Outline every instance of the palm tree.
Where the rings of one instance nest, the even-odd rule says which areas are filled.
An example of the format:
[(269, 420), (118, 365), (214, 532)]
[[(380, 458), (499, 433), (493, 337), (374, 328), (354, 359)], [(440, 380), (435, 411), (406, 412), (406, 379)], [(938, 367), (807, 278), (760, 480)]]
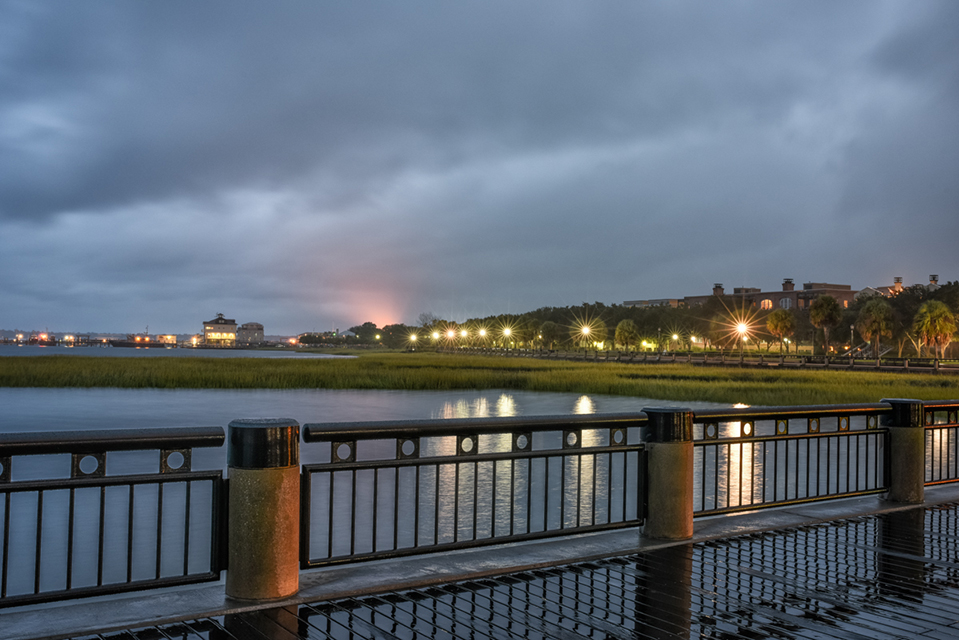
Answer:
[(824, 352), (828, 354), (829, 346), (829, 333), (830, 329), (838, 325), (842, 318), (842, 310), (838, 302), (834, 297), (827, 295), (822, 295), (812, 302), (810, 306), (810, 321), (815, 327), (823, 329), (825, 341)]
[(553, 349), (554, 345), (562, 340), (562, 329), (559, 324), (551, 321), (544, 321), (540, 328), (539, 333), (542, 337), (543, 344), (547, 346), (548, 349)]
[(957, 329), (956, 318), (945, 303), (935, 300), (926, 302), (918, 309), (913, 325), (913, 330), (923, 342), (933, 345), (935, 358), (942, 358)]
[(631, 319), (624, 319), (618, 323), (615, 332), (615, 342), (626, 347), (627, 351), (639, 338), (639, 332), (635, 322)]
[(775, 310), (768, 316), (766, 324), (768, 331), (779, 339), (780, 345), (780, 353), (782, 356), (784, 338), (794, 335), (796, 324), (794, 316), (787, 310), (781, 308)]
[(867, 302), (860, 311), (856, 324), (856, 328), (865, 339), (871, 343), (875, 337), (875, 345), (874, 354), (879, 358), (880, 354), (882, 335), (891, 336), (892, 322), (892, 309), (888, 302), (881, 296), (875, 296)]

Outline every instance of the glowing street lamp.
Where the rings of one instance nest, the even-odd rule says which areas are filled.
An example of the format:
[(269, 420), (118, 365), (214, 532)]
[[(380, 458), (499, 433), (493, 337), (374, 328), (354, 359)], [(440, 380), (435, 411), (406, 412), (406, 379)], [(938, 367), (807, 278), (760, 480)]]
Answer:
[(746, 323), (741, 322), (737, 324), (736, 330), (740, 336), (741, 358), (742, 361), (744, 347), (747, 337), (746, 335), (749, 327)]

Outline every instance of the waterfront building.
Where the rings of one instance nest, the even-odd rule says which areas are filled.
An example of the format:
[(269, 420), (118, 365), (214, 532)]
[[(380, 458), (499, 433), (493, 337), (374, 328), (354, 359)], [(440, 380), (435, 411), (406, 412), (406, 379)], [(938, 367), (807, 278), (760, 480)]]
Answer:
[(246, 346), (253, 346), (262, 344), (264, 340), (264, 326), (259, 323), (252, 322), (241, 325), (237, 331), (236, 338), (236, 344)]
[(203, 340), (205, 344), (216, 346), (234, 347), (236, 344), (237, 325), (235, 319), (226, 319), (222, 313), (218, 313), (215, 319), (203, 323)]
[(852, 289), (850, 285), (808, 282), (803, 284), (801, 289), (797, 289), (792, 278), (784, 278), (781, 291), (763, 291), (759, 288), (751, 287), (736, 287), (731, 294), (726, 294), (722, 283), (716, 283), (711, 294), (687, 297), (680, 299), (668, 299), (625, 301), (624, 306), (643, 307), (664, 306), (677, 307), (682, 306), (691, 307), (701, 305), (713, 298), (727, 296), (742, 302), (746, 306), (757, 307), (763, 310), (770, 310), (778, 308), (789, 309), (806, 309), (817, 298), (824, 295), (829, 295), (835, 298), (842, 308), (848, 308), (855, 298), (858, 292)]
[[(885, 297), (894, 297), (904, 290), (903, 277), (895, 277), (892, 285), (879, 286), (875, 287), (867, 287), (857, 293), (855, 297), (881, 295)], [(940, 288), (938, 281), (939, 277), (936, 273), (929, 276), (929, 283), (924, 285), (922, 284), (913, 285), (925, 288), (927, 291), (931, 292)]]

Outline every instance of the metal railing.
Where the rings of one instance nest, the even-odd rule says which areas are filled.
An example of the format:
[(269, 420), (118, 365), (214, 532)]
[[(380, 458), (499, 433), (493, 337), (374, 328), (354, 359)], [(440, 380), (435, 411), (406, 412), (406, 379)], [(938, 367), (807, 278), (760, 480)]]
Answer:
[(646, 424), (645, 413), (622, 415), (542, 417), (374, 423), (311, 424), (304, 427), (304, 442), (323, 444), (327, 462), (303, 466), (301, 536), (303, 565), (308, 567), (635, 526), (643, 523), (644, 473), (639, 428)]
[(959, 414), (959, 402), (925, 402), (925, 432), (926, 472), (925, 481), (927, 485), (944, 483), (959, 480)]
[[(220, 573), (220, 545), (224, 537), (220, 523), (222, 471), (192, 472), (192, 448), (221, 446), (225, 439), (221, 427), (199, 428), (53, 432), (21, 434), (0, 434), (0, 499), (2, 503), (2, 555), (0, 559), (0, 607), (216, 580)], [(157, 470), (146, 474), (144, 468)]]
[(694, 483), (694, 513), (698, 516), (882, 492), (886, 486), (886, 429), (880, 427), (880, 416), (891, 411), (887, 403), (874, 404), (740, 409), (694, 412), (694, 456), (696, 472)]

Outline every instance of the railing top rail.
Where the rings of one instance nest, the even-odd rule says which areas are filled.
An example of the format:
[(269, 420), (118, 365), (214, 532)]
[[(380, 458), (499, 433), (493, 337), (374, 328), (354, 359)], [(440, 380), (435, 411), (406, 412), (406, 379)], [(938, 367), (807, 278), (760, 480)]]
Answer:
[(925, 409), (959, 409), (959, 400), (938, 400), (934, 401), (924, 401), (923, 404)]
[(166, 428), (125, 429), (80, 431), (61, 431), (0, 434), (0, 455), (5, 456), (68, 453), (99, 453), (103, 452), (159, 449), (164, 450), (222, 446), (225, 440), (225, 430), (221, 427), (172, 427)]
[(746, 419), (763, 420), (829, 416), (850, 416), (883, 413), (891, 411), (891, 405), (887, 403), (871, 403), (867, 404), (850, 404), (764, 407), (752, 407), (729, 409), (694, 411), (694, 423), (733, 421)]
[(531, 432), (553, 431), (568, 428), (612, 428), (641, 427), (647, 424), (647, 416), (644, 412), (580, 415), (531, 416), (498, 418), (437, 419), (425, 420), (313, 423), (304, 425), (302, 430), (304, 442), (322, 442), (348, 440), (388, 439), (422, 437), (436, 437), (454, 435), (498, 434), (518, 431)]

